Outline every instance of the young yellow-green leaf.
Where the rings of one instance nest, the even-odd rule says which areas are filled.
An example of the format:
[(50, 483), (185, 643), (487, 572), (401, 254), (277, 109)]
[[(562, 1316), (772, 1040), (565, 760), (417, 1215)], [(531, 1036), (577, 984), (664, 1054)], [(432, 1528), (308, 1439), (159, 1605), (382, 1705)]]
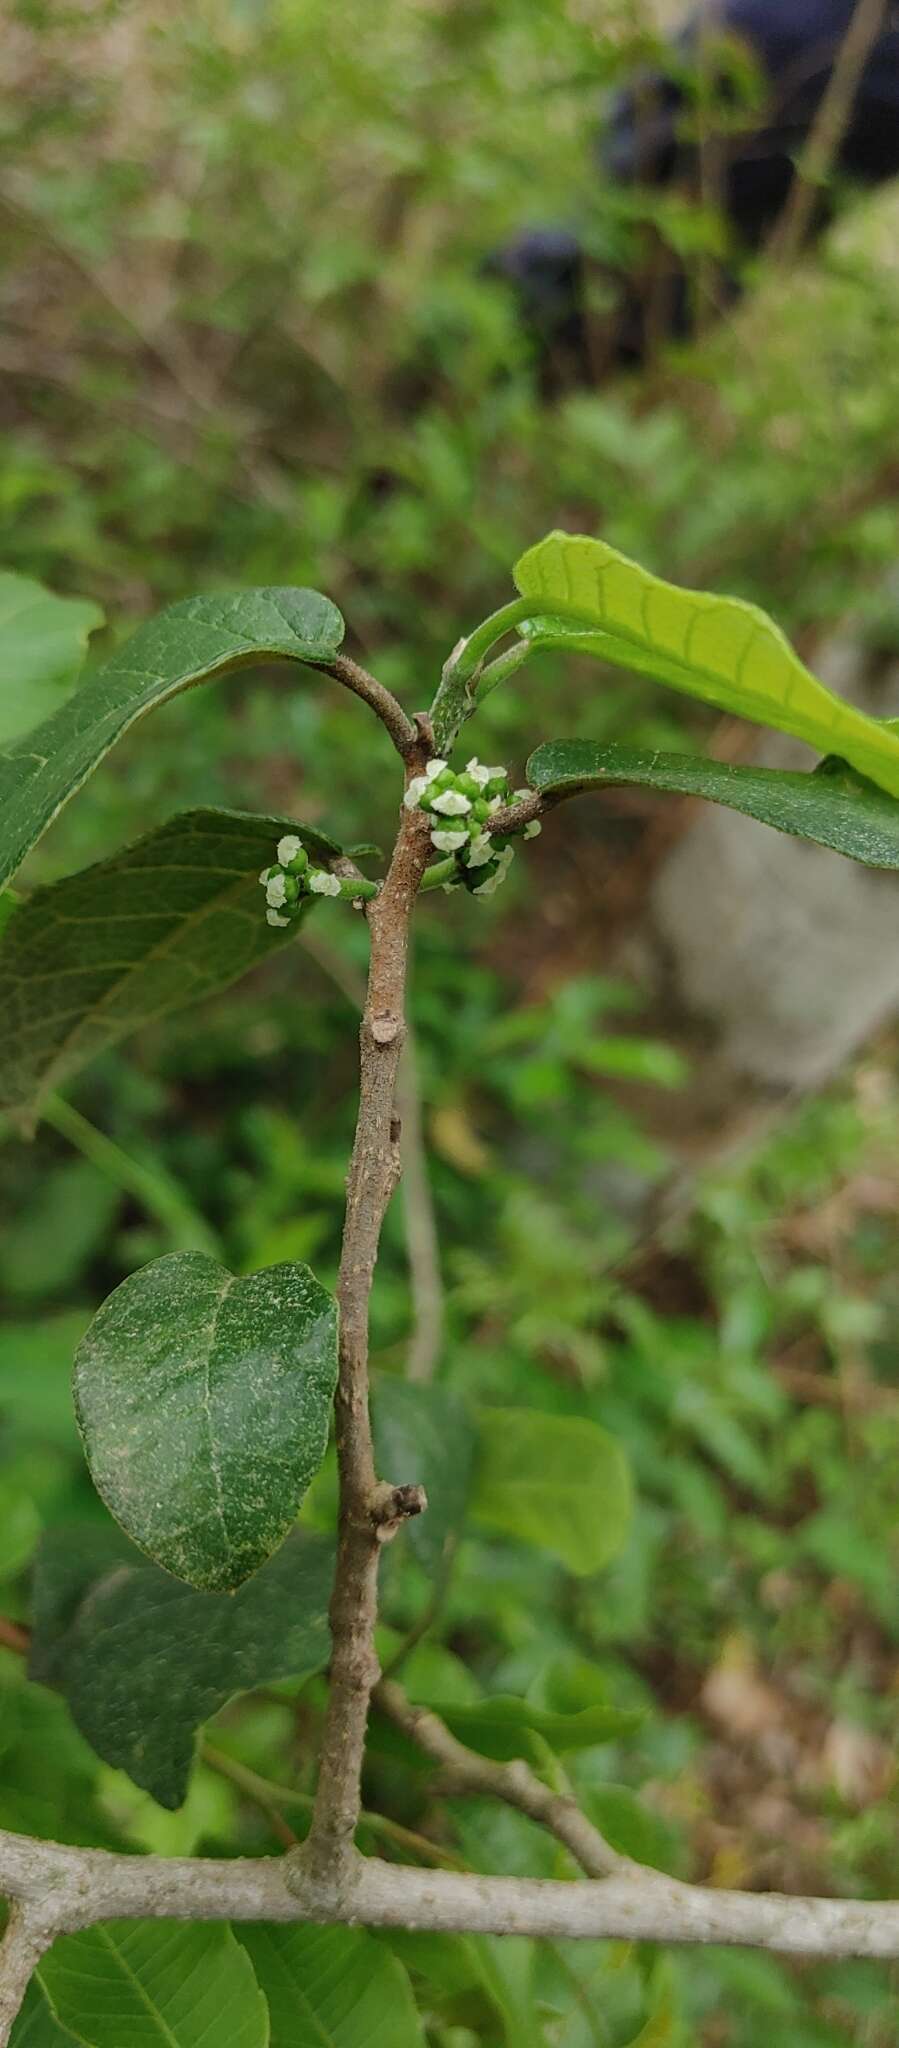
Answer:
[(78, 1728), (104, 1762), (124, 1771), (165, 1808), (176, 1809), (186, 1796), (198, 1728), (236, 1695), (282, 1678), (301, 1680), (326, 1668), (330, 1655), (328, 1610), (334, 1563), (332, 1539), (298, 1528), (237, 1594), (200, 1593), (140, 1558), (112, 1524), (105, 1529), (51, 1530), (43, 1538), (35, 1562), (30, 1675), (62, 1690)]
[(285, 819), (205, 809), (180, 815), (109, 858), (32, 894), (18, 909), (0, 940), (0, 1105), (30, 1127), (47, 1095), (103, 1050), (138, 1028), (225, 986), (296, 934), (301, 918), (282, 931), (269, 926), (258, 873), (273, 860), (280, 835), (294, 832), (318, 861), (327, 862), (340, 848), (324, 835)]
[(90, 2048), (212, 2048), (269, 2048), (270, 2034), (267, 2008), (246, 1952), (226, 1925), (158, 1922), (113, 1922), (58, 1939), (39, 1965), (38, 1981), (54, 2017)]
[(32, 579), (13, 572), (0, 572), (0, 745), (17, 738), (55, 710), (74, 683), (83, 662), (90, 635), (103, 624), (103, 612), (91, 601), (57, 596)]
[[(514, 577), (521, 596), (534, 601), (535, 616), (520, 629), (536, 644), (584, 652), (635, 670), (725, 710), (789, 733), (823, 754), (836, 754), (893, 796), (899, 796), (899, 735), (887, 722), (870, 718), (832, 693), (808, 671), (777, 626), (761, 609), (742, 600), (687, 590), (663, 581), (607, 544), (588, 537), (555, 532), (529, 550), (515, 566)], [(557, 603), (566, 609), (563, 617), (551, 616)]]
[(139, 629), (69, 700), (40, 726), (0, 752), (0, 889), (4, 886), (44, 830), (128, 728), (143, 715), (182, 690), (231, 671), (278, 658), (313, 664), (331, 661), (342, 641), (344, 626), (340, 613), (323, 595), (306, 589), (270, 588), (188, 600), (175, 605)]
[(237, 1279), (205, 1253), (183, 1252), (159, 1258), (121, 1283), (100, 1309), (77, 1350), (75, 1369), (76, 1411), (94, 1484), (114, 1516), (136, 1544), (173, 1575), (203, 1590), (230, 1591), (248, 1578), (283, 1541), (325, 1453), (337, 1368), (336, 1304), (305, 1265), (289, 1262)]
[(251, 1924), (236, 1930), (238, 1939), (246, 1948), (268, 2003), (271, 2022), (271, 2048), (425, 2048), (425, 2036), (404, 1967), (383, 1944), (361, 1929)]
[(878, 868), (899, 869), (899, 802), (833, 756), (808, 774), (749, 766), (734, 766), (698, 757), (582, 741), (545, 742), (529, 759), (526, 776), (532, 788), (544, 794), (565, 796), (626, 784), (697, 797), (731, 808), (775, 829), (820, 844), (857, 861)]
[(629, 1470), (622, 1449), (608, 1433), (590, 1420), (557, 1416), (527, 1409), (486, 1408), (480, 1411), (480, 1457), (473, 1507), (474, 1518), (485, 1528), (534, 1545), (556, 1556), (573, 1572), (582, 1576), (599, 1570), (622, 1547), (627, 1535), (633, 1506)]

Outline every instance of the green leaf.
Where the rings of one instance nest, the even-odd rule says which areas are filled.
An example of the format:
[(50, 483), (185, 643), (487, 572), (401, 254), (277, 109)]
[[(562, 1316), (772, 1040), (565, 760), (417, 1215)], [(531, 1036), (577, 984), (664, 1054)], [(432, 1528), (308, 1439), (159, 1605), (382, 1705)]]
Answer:
[[(899, 796), (899, 735), (887, 721), (874, 720), (832, 693), (806, 669), (778, 627), (761, 609), (742, 600), (687, 590), (663, 581), (606, 544), (588, 537), (554, 532), (527, 552), (514, 567), (517, 589), (549, 616), (536, 616), (520, 629), (534, 645), (586, 653), (642, 673), (722, 709), (791, 734), (823, 754), (835, 753), (892, 795)], [(554, 603), (563, 606), (566, 617), (552, 617)]]
[(267, 2008), (247, 1954), (226, 1925), (155, 1922), (113, 1922), (59, 1939), (39, 1965), (38, 1980), (56, 2019), (92, 2048), (183, 2048), (263, 2048), (268, 2048), (270, 2037)]
[(439, 1571), (464, 1521), (472, 1482), (476, 1436), (466, 1404), (441, 1387), (416, 1385), (386, 1375), (378, 1381), (372, 1404), (376, 1459), (380, 1473), (396, 1484), (424, 1484), (428, 1499), (427, 1513), (408, 1524), (407, 1540), (424, 1568), (433, 1574)]
[(32, 579), (9, 571), (0, 573), (0, 745), (15, 739), (57, 708), (65, 692), (74, 684), (84, 659), (89, 636), (103, 624), (103, 612), (91, 601), (57, 596)]
[(157, 1567), (145, 1565), (116, 1530), (54, 1530), (44, 1536), (35, 1567), (31, 1674), (62, 1690), (78, 1728), (97, 1753), (169, 1809), (178, 1808), (186, 1795), (198, 1728), (238, 1694), (281, 1678), (302, 1680), (326, 1668), (330, 1655), (328, 1610), (334, 1563), (333, 1541), (305, 1530), (298, 1530), (236, 1595), (201, 1593), (180, 1584)]
[(296, 934), (301, 918), (284, 931), (268, 926), (258, 878), (284, 832), (293, 832), (323, 862), (340, 850), (335, 842), (290, 820), (206, 808), (178, 816), (114, 856), (35, 893), (17, 911), (0, 943), (0, 1104), (30, 1124), (46, 1096), (96, 1055), (131, 1032), (225, 986)]
[(531, 787), (544, 794), (572, 795), (619, 785), (634, 785), (704, 799), (740, 812), (776, 830), (809, 840), (874, 868), (899, 869), (899, 803), (892, 797), (832, 755), (809, 774), (749, 766), (734, 766), (694, 756), (646, 751), (618, 745), (598, 745), (588, 741), (545, 742), (530, 758), (526, 772)]
[(84, 685), (75, 696), (35, 730), (0, 754), (0, 889), (50, 823), (134, 721), (185, 688), (237, 669), (279, 658), (314, 664), (330, 662), (342, 642), (344, 627), (339, 611), (322, 595), (305, 589), (271, 588), (191, 599), (175, 605), (139, 629)]
[(145, 1570), (144, 1559), (114, 1522), (106, 1519), (102, 1523), (54, 1527), (45, 1531), (36, 1552), (32, 1582), (31, 1611), (32, 1632), (28, 1666), (29, 1677), (50, 1686), (62, 1685), (69, 1633), (81, 1603), (93, 1585), (121, 1566), (136, 1564)]
[(206, 1254), (185, 1251), (159, 1258), (123, 1282), (101, 1307), (77, 1351), (75, 1373), (76, 1412), (96, 1489), (130, 1537), (168, 1571), (203, 1590), (232, 1590), (257, 1569), (285, 1537), (326, 1449), (337, 1367), (336, 1305), (305, 1265), (289, 1262), (237, 1279)]
[(238, 1928), (238, 1939), (246, 1948), (268, 2003), (271, 2020), (271, 2048), (425, 2048), (425, 2038), (405, 1969), (386, 1947), (361, 1929), (253, 1924)]
[(543, 1760), (541, 1742), (560, 1753), (595, 1747), (633, 1733), (646, 1717), (639, 1711), (620, 1710), (605, 1702), (574, 1713), (551, 1712), (516, 1696), (494, 1695), (474, 1704), (456, 1705), (438, 1701), (428, 1702), (461, 1741), (486, 1756), (505, 1762), (522, 1756), (539, 1765)]
[(670, 1874), (676, 1873), (679, 1860), (676, 1834), (668, 1822), (644, 1806), (630, 1788), (612, 1782), (590, 1786), (583, 1797), (585, 1809), (615, 1850), (642, 1864)]
[(54, 2018), (46, 1998), (36, 1979), (32, 1979), (21, 2011), (14, 2024), (10, 2038), (10, 2048), (83, 2048), (83, 2036), (81, 2043)]
[(37, 1506), (28, 1489), (8, 1473), (0, 1473), (0, 1585), (5, 1585), (18, 1576), (33, 1554), (41, 1529), (41, 1518)]
[(524, 1409), (487, 1408), (480, 1411), (481, 1449), (473, 1507), (474, 1518), (484, 1527), (551, 1552), (576, 1574), (585, 1575), (599, 1570), (621, 1548), (627, 1536), (632, 1506), (630, 1473), (620, 1445), (600, 1427), (587, 1419), (561, 1417)]

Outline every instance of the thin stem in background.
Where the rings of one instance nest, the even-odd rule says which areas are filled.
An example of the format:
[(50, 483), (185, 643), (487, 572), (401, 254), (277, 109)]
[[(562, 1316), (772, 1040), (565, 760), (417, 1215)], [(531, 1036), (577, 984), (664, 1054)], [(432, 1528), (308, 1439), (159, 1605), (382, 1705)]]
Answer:
[(784, 207), (769, 241), (768, 252), (773, 262), (785, 268), (795, 260), (807, 238), (824, 186), (835, 165), (852, 112), (868, 58), (881, 31), (887, 12), (888, 0), (857, 0), (818, 114), (803, 151)]
[(218, 1256), (221, 1247), (215, 1234), (164, 1170), (137, 1160), (60, 1096), (51, 1095), (42, 1110), (42, 1119), (64, 1137), (108, 1178), (137, 1200), (147, 1212), (164, 1226), (174, 1250), (192, 1249)]

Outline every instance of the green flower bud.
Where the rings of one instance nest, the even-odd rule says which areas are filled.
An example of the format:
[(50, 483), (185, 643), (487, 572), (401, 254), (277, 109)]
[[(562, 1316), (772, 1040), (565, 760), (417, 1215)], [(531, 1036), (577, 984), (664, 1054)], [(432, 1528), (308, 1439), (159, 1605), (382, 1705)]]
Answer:
[(472, 775), (464, 771), (455, 778), (455, 788), (473, 801), (479, 800), (481, 796), (481, 783)]
[(485, 824), (490, 815), (489, 801), (479, 795), (474, 801), (472, 807), (472, 818), (479, 827)]
[(508, 776), (505, 770), (490, 778), (483, 793), (488, 798), (504, 795), (508, 787)]
[(457, 787), (458, 778), (455, 773), (450, 767), (446, 767), (432, 782), (430, 787), (434, 794), (438, 794), (446, 790)]

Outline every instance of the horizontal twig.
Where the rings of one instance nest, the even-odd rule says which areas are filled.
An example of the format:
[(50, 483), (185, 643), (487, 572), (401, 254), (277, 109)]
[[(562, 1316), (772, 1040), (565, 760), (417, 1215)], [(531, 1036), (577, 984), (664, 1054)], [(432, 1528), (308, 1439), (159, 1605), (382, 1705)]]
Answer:
[(443, 1870), (428, 1871), (356, 1856), (352, 1877), (338, 1891), (312, 1877), (299, 1856), (252, 1859), (181, 1859), (74, 1848), (0, 1832), (0, 1893), (25, 1905), (25, 1920), (40, 1930), (39, 1940), (111, 1919), (150, 1918), (336, 1923), (455, 1932), (481, 1932), (556, 1939), (645, 1939), (676, 1944), (728, 1943), (806, 1956), (899, 1958), (899, 1902), (878, 1903), (708, 1889), (686, 1884), (632, 1864), (604, 1879), (573, 1882), (472, 1875)]

